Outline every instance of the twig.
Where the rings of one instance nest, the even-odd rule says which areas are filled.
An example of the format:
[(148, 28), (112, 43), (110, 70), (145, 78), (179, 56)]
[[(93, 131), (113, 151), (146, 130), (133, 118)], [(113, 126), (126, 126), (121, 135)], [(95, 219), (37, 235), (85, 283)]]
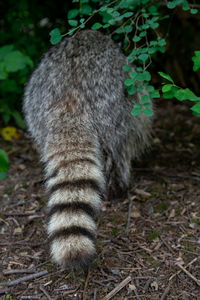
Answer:
[(0, 295), (8, 293), (9, 289), (0, 289)]
[(24, 274), (22, 273), (31, 274), (35, 272), (35, 268), (30, 268), (28, 269), (19, 269), (5, 270), (3, 271), (3, 275), (19, 274)]
[(148, 290), (149, 286), (152, 281), (152, 278), (149, 278), (146, 283), (143, 289), (145, 292)]
[(97, 289), (95, 287), (94, 291), (94, 295), (93, 300), (96, 300), (97, 298)]
[(115, 295), (123, 288), (131, 281), (131, 276), (129, 276), (126, 278), (120, 283), (108, 294), (102, 299), (104, 300), (108, 300), (110, 299)]
[[(2, 215), (7, 216), (16, 216), (20, 217), (31, 216), (36, 214), (35, 210), (34, 212), (5, 212), (1, 213)], [(38, 217), (42, 217), (44, 215), (37, 215)]]
[(136, 286), (135, 286), (134, 290), (133, 290), (135, 294), (137, 300), (141, 300), (140, 296), (139, 296), (137, 291)]
[(128, 209), (128, 213), (127, 222), (125, 233), (128, 234), (129, 233), (129, 229), (131, 217), (131, 213), (132, 207), (133, 199), (128, 192), (129, 205)]
[(40, 296), (41, 298), (42, 294), (39, 294), (36, 296), (29, 295), (25, 296), (20, 296), (19, 300), (20, 298), (20, 300), (22, 299), (26, 300), (24, 299), (28, 300), (29, 299), (34, 300), (38, 300)]
[[(169, 282), (170, 281), (176, 276), (181, 273), (181, 270), (178, 271), (169, 278)], [(184, 267), (186, 268), (194, 263), (198, 258), (197, 257), (195, 258)]]
[(85, 284), (83, 294), (83, 300), (86, 300), (87, 296), (87, 293), (86, 293), (89, 280), (90, 274), (90, 269), (88, 269), (88, 272), (87, 277), (85, 281)]
[(48, 299), (48, 300), (52, 300), (52, 299), (48, 293), (45, 289), (43, 285), (40, 285), (40, 289)]
[(165, 298), (168, 294), (170, 290), (171, 285), (168, 285), (164, 291), (164, 293), (162, 295), (160, 300), (164, 300)]
[(163, 239), (161, 235), (160, 238), (163, 243), (167, 248), (168, 250), (174, 254), (175, 254), (175, 252), (172, 248), (164, 239), (164, 237)]
[(181, 265), (179, 264), (176, 265), (184, 272), (193, 280), (195, 281), (198, 286), (200, 286), (200, 280), (199, 280), (195, 277)]
[(48, 274), (48, 272), (49, 271), (46, 270), (36, 273), (26, 276), (22, 277), (12, 281), (5, 283), (4, 284), (4, 285), (9, 287), (15, 285), (19, 284), (19, 283), (33, 279), (40, 277), (41, 277)]

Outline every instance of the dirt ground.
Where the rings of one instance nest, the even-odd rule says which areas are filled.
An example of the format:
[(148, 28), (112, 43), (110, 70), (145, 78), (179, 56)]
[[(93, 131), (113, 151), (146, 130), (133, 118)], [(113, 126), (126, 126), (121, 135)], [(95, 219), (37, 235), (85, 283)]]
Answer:
[(1, 147), (8, 152), (11, 163), (7, 180), (0, 180), (0, 199), (1, 203), (0, 226), (0, 299), (73, 299), (94, 300), (125, 299), (150, 300), (177, 299), (200, 299), (200, 117), (193, 117), (189, 108), (181, 104), (174, 105), (169, 101), (158, 104), (158, 111), (154, 125), (153, 145), (151, 151), (143, 157), (143, 161), (135, 163), (133, 172), (134, 176), (129, 198), (112, 205), (107, 202), (103, 204), (102, 211), (99, 221), (97, 246), (98, 256), (88, 273), (73, 273), (56, 267), (51, 261), (49, 256), (46, 229), (47, 219), (45, 213), (45, 204), (47, 200), (43, 186), (42, 166), (38, 159), (38, 155), (32, 143), (26, 138), (17, 141), (7, 142), (0, 140)]

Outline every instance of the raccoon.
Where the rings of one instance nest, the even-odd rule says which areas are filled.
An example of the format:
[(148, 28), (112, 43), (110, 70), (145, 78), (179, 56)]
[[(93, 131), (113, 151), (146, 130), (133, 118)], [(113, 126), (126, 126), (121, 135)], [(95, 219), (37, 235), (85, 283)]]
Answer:
[(83, 268), (89, 265), (95, 256), (96, 222), (101, 206), (102, 198), (110, 199), (120, 192), (126, 191), (130, 184), (131, 161), (138, 158), (149, 143), (152, 119), (143, 115), (135, 117), (131, 116), (131, 109), (139, 100), (142, 94), (128, 95), (124, 87), (124, 81), (127, 76), (123, 70), (123, 66), (129, 63), (118, 45), (109, 37), (97, 31), (87, 30), (77, 32), (73, 37), (63, 39), (60, 43), (50, 48), (43, 56), (39, 64), (32, 74), (25, 88), (23, 105), (26, 122), (31, 135), (39, 146), (41, 154), (41, 159), (45, 166), (45, 184), (49, 196), (48, 207), (49, 218), (48, 231), (51, 246), (51, 254), (55, 262), (64, 267)]

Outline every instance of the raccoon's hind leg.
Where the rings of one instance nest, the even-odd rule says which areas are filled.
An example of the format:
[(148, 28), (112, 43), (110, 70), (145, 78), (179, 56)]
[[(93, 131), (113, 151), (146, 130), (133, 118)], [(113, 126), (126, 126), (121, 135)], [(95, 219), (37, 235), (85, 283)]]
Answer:
[(119, 152), (117, 149), (111, 149), (114, 151), (105, 152), (104, 150), (104, 165), (105, 169), (104, 173), (106, 174), (107, 192), (107, 198), (113, 202), (114, 202), (118, 200), (121, 200), (126, 198), (130, 185), (131, 161), (132, 153), (130, 152), (122, 145)]

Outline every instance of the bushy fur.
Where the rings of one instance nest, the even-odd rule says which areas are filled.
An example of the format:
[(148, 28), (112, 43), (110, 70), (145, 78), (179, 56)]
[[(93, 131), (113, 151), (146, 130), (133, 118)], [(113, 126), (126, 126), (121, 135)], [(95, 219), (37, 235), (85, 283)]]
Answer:
[(49, 194), (49, 201), (48, 205), (50, 218), (48, 228), (51, 244), (51, 252), (55, 261), (61, 265), (74, 267), (87, 265), (95, 254), (96, 218), (100, 209), (102, 195), (107, 197), (119, 190), (125, 191), (130, 185), (130, 176), (131, 160), (136, 159), (148, 144), (151, 125), (151, 119), (143, 114), (137, 117), (132, 117), (130, 111), (142, 95), (127, 96), (124, 86), (124, 81), (127, 75), (122, 70), (123, 65), (128, 64), (127, 60), (117, 45), (113, 42), (111, 38), (96, 31), (84, 30), (76, 33), (73, 37), (64, 39), (61, 43), (52, 47), (45, 53), (26, 86), (24, 98), (24, 110), (28, 128), (41, 150), (42, 159), (45, 164), (46, 187)]

